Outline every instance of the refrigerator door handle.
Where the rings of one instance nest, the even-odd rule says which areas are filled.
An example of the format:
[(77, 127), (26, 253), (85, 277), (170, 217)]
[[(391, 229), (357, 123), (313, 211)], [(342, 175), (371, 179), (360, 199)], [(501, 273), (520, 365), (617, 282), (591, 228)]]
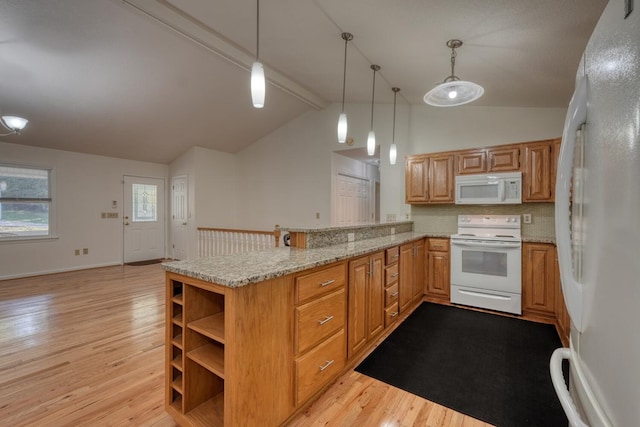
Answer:
[(586, 122), (587, 110), (587, 77), (585, 76), (579, 82), (569, 105), (564, 128), (558, 165), (556, 185), (555, 217), (558, 257), (562, 288), (568, 312), (573, 323), (579, 332), (583, 332), (582, 315), (583, 285), (575, 279), (572, 263), (571, 246), (569, 201), (574, 159), (574, 150), (577, 130)]
[(565, 359), (571, 361), (571, 353), (569, 348), (557, 348), (552, 354), (550, 361), (550, 372), (553, 386), (568, 419), (571, 427), (588, 427), (588, 425), (583, 422), (576, 408), (563, 377), (562, 368), (562, 361)]

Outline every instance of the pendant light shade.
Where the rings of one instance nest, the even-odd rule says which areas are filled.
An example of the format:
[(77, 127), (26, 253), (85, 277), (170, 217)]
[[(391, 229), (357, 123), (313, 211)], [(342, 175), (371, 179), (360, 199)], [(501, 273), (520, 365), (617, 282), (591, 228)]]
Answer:
[(256, 108), (263, 108), (265, 101), (265, 77), (264, 70), (263, 66), (261, 62), (257, 61), (253, 63), (251, 73), (251, 91), (253, 106)]
[(256, 0), (256, 61), (253, 63), (251, 71), (251, 93), (253, 105), (256, 108), (263, 108), (265, 103), (265, 98), (266, 84), (263, 64), (259, 61), (259, 24), (260, 20), (259, 7), (259, 0)]
[(460, 80), (455, 74), (455, 61), (457, 54), (455, 50), (461, 46), (463, 42), (453, 38), (446, 43), (447, 47), (451, 48), (451, 75), (446, 78), (443, 82), (428, 92), (424, 97), (424, 102), (432, 106), (443, 107), (457, 106), (473, 102), (482, 96), (484, 92), (482, 86), (472, 82)]
[(341, 113), (339, 117), (337, 130), (338, 140), (339, 143), (345, 143), (347, 136), (348, 126), (346, 113), (344, 112), (345, 94), (346, 78), (347, 56), (347, 46), (349, 41), (353, 40), (353, 34), (345, 32), (340, 35), (345, 42), (344, 55), (343, 77), (342, 100), (342, 108)]
[(394, 101), (393, 116), (392, 139), (392, 143), (390, 147), (389, 154), (389, 160), (391, 165), (395, 165), (397, 158), (397, 147), (395, 143), (395, 134), (396, 112), (396, 106), (397, 94), (401, 89), (397, 87), (393, 87), (392, 90), (394, 93)]
[(367, 140), (367, 152), (369, 156), (373, 156), (375, 154), (376, 142), (375, 137), (375, 133), (373, 129), (374, 111), (375, 89), (375, 82), (376, 72), (382, 68), (377, 65), (371, 65), (371, 68), (373, 71), (372, 100), (371, 109), (371, 128)]

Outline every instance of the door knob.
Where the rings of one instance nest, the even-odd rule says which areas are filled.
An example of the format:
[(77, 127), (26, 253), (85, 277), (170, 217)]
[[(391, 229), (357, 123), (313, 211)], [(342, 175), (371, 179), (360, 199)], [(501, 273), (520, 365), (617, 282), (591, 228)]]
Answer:
[(126, 221), (124, 223), (125, 226), (129, 225), (129, 223), (130, 222)]

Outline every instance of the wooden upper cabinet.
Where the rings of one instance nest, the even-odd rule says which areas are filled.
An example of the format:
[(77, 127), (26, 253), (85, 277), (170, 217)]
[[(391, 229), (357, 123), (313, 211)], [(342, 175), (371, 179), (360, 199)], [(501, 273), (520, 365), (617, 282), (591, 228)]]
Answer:
[(457, 156), (457, 172), (459, 175), (485, 173), (487, 170), (487, 154), (486, 150), (483, 149), (479, 150), (473, 150), (461, 152)]
[(553, 184), (556, 180), (552, 177), (553, 167), (555, 161), (553, 157), (554, 149), (554, 140), (550, 140), (533, 143), (525, 144), (524, 150), (523, 189), (523, 202), (554, 202), (554, 193)]
[(405, 196), (406, 203), (454, 203), (454, 155), (449, 153), (434, 155), (425, 155), (409, 156), (406, 161), (405, 178), (406, 193)]
[(406, 203), (415, 203), (428, 202), (427, 182), (428, 160), (428, 156), (412, 156), (407, 158), (405, 172), (405, 195)]
[(505, 172), (520, 171), (520, 147), (508, 147), (506, 148), (487, 148), (487, 155), (488, 160), (487, 164), (487, 172)]
[(434, 203), (454, 203), (454, 154), (447, 154), (438, 156), (429, 156), (428, 183), (429, 202)]

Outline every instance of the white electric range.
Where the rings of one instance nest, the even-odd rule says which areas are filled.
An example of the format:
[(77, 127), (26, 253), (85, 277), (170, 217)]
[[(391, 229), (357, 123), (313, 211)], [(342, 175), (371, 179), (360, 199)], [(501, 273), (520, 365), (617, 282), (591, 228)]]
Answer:
[(517, 314), (521, 314), (521, 253), (522, 247), (520, 215), (459, 215), (458, 220), (458, 233), (451, 237), (451, 303), (461, 304)]

